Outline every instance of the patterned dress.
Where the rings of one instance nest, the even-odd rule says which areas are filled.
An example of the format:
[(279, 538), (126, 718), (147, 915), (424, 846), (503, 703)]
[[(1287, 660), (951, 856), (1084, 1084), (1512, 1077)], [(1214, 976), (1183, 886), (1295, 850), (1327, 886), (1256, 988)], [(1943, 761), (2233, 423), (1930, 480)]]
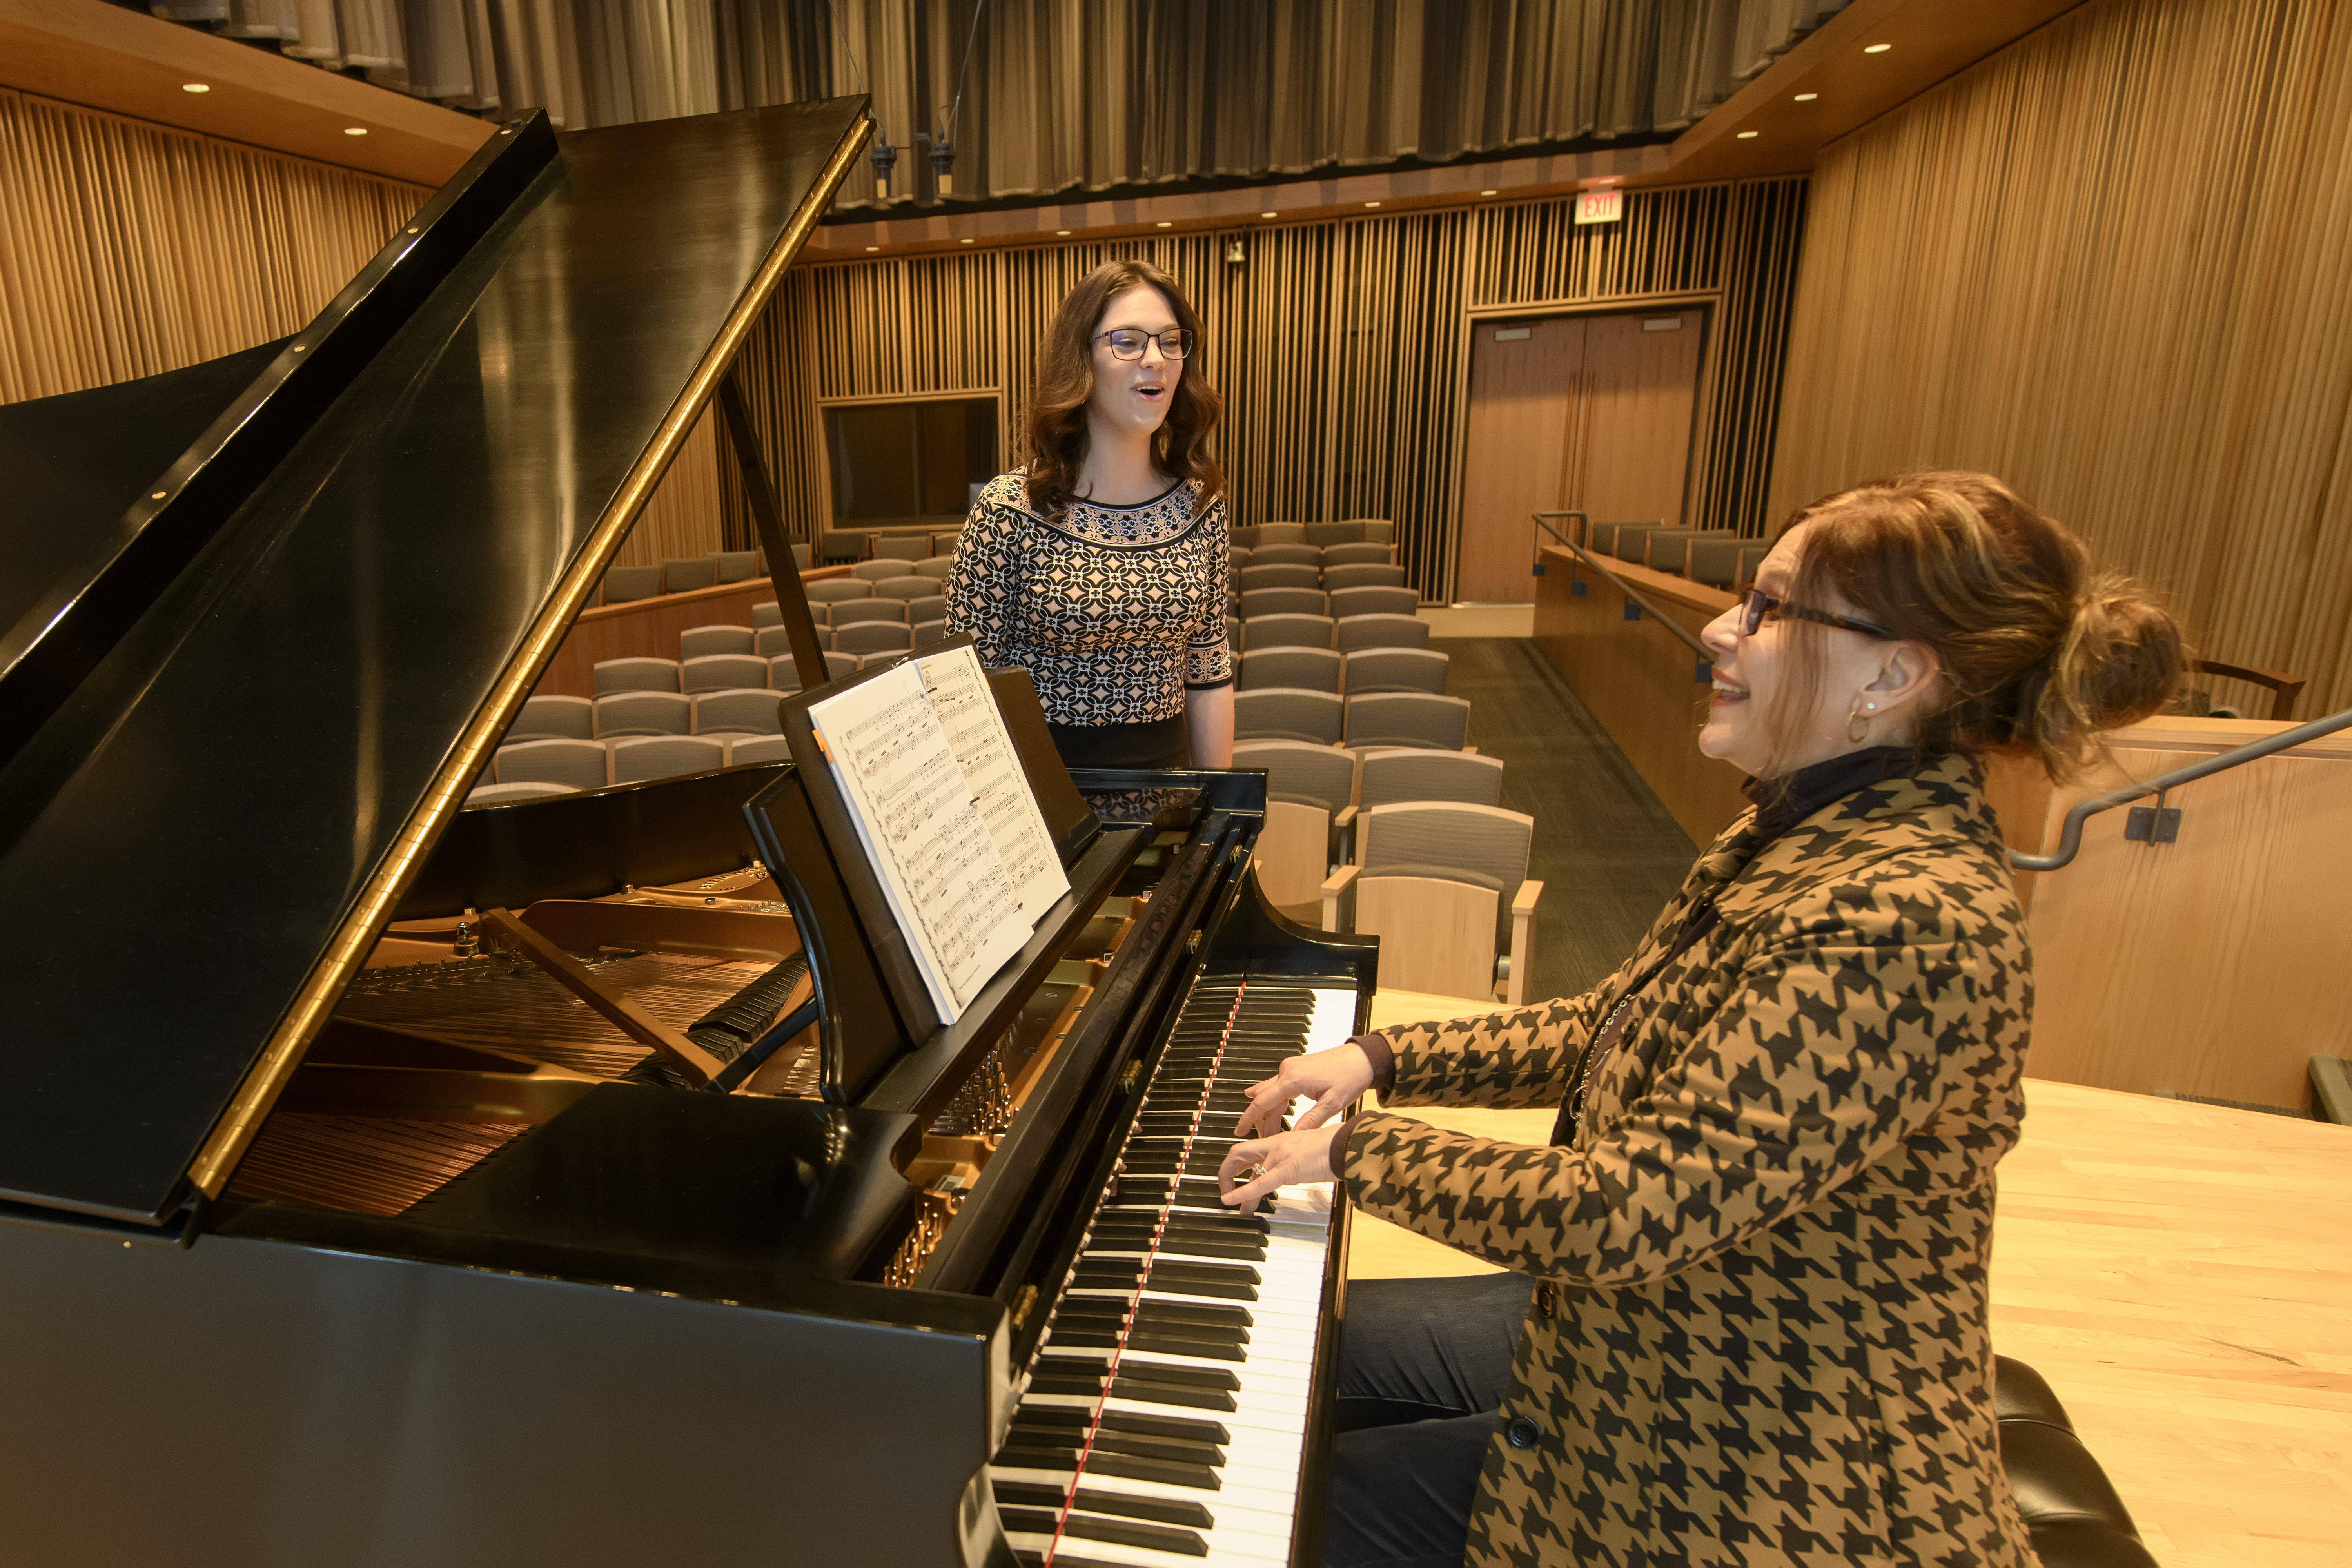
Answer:
[(1396, 1053), (1391, 1103), (1536, 1108), (1570, 1100), (1584, 1052), (1622, 995), (1654, 968), (1592, 1063), (1582, 1109), (1552, 1148), (1497, 1144), (1378, 1111), (1359, 1117), (1347, 1133), (1340, 1176), (1363, 1209), (1535, 1279), (1529, 1311), (1472, 1512), (1468, 1563), (1738, 1566), (1891, 1563), (2020, 1568), (2035, 1561), (1999, 1461), (1986, 1291), (1997, 1162), (2017, 1141), (2032, 993), (2022, 922), (1976, 763), (1958, 754), (1846, 796), (1765, 843), (1749, 812), (1716, 840), (1626, 966), (1586, 997), (1386, 1033)]
[(1226, 636), (1227, 526), (1223, 499), (1198, 505), (1196, 482), (1181, 481), (1150, 501), (1123, 508), (1075, 500), (1064, 514), (1050, 519), (1030, 509), (1023, 474), (1017, 469), (985, 485), (961, 534), (947, 589), (949, 630), (971, 632), (985, 665), (1026, 668), (1052, 723), (1085, 726), (1151, 723), (1182, 714), (1186, 691), (1231, 684), (1235, 671)]

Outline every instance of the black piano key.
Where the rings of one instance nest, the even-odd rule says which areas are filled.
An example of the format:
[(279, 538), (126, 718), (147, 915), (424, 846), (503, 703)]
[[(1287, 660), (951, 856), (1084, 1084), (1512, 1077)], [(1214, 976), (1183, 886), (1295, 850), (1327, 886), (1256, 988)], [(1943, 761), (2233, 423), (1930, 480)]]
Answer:
[[(1151, 1459), (1124, 1454), (1097, 1451), (1088, 1457), (1087, 1467), (1089, 1472), (1205, 1490), (1221, 1490), (1221, 1484), (1213, 1467)], [(998, 1467), (1075, 1472), (1076, 1468), (1076, 1450), (1040, 1446), (1006, 1446), (993, 1459)]]
[(1058, 1514), (1066, 1500), (1093, 1514), (1122, 1516), (1201, 1529), (1214, 1529), (1214, 1520), (1208, 1508), (1196, 1500), (1133, 1497), (1080, 1487), (1074, 1497), (1066, 1500), (1064, 1489), (1031, 1482), (1001, 1479), (993, 1482), (993, 1490), (1001, 1505), (1050, 1509)]
[(1124, 1366), (1121, 1374), (1114, 1381), (1111, 1391), (1114, 1396), (1144, 1403), (1229, 1413), (1237, 1413), (1237, 1403), (1233, 1394), (1137, 1379)]
[(1193, 1441), (1218, 1447), (1227, 1445), (1232, 1441), (1229, 1431), (1223, 1424), (1212, 1421), (1183, 1417), (1151, 1415), (1122, 1411), (1105, 1411), (1100, 1425), (1107, 1429)]
[(1006, 1443), (1024, 1449), (1067, 1450), (1074, 1453), (1089, 1446), (1095, 1454), (1113, 1453), (1179, 1463), (1198, 1464), (1213, 1469), (1224, 1463), (1221, 1446), (1181, 1437), (1169, 1437), (1112, 1429), (1108, 1423), (1093, 1430), (1046, 1424), (1032, 1425), (1026, 1411), (1017, 1416)]
[(1032, 1392), (1079, 1396), (1088, 1398), (1099, 1397), (1103, 1385), (1101, 1377), (1080, 1378), (1046, 1374), (1034, 1374), (1028, 1386)]
[[(1059, 1381), (1091, 1384), (1085, 1392), (1099, 1394), (1103, 1385), (1106, 1364), (1100, 1358), (1040, 1354), (1033, 1363), (1031, 1385), (1034, 1389), (1040, 1377), (1052, 1377)], [(1052, 1392), (1070, 1392), (1065, 1389)]]
[(1140, 1304), (1141, 1321), (1149, 1322), (1198, 1322), (1241, 1330), (1255, 1326), (1251, 1314), (1244, 1309), (1204, 1302), (1175, 1302), (1146, 1300)]
[[(1065, 1519), (1056, 1511), (999, 1508), (1005, 1530), (1051, 1535), (1058, 1529), (1066, 1538), (1080, 1538), (1202, 1557), (1207, 1555), (1207, 1543), (1196, 1531), (1074, 1512)], [(1064, 1564), (1076, 1560), (1056, 1551), (1055, 1561)]]
[(1246, 1352), (1239, 1342), (1179, 1336), (1168, 1331), (1138, 1328), (1130, 1331), (1127, 1342), (1129, 1348), (1208, 1360), (1217, 1360), (1239, 1363), (1247, 1360)]

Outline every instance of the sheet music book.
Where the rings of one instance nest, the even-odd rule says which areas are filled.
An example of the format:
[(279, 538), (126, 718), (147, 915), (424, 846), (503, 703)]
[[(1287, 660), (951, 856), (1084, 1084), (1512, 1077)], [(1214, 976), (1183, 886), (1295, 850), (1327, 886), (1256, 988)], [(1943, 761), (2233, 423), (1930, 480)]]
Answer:
[(810, 704), (807, 714), (828, 755), (863, 846), (942, 1021), (953, 1023), (1008, 959), (1024, 945), (1036, 923), (1069, 886), (975, 651), (965, 646), (901, 663), (837, 696)]

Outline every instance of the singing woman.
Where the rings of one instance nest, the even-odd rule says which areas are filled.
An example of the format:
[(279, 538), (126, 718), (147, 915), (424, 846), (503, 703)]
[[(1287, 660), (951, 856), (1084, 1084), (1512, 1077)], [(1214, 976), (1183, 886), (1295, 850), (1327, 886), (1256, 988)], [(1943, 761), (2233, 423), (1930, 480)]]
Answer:
[[(2178, 681), (2182, 640), (2165, 608), (2128, 582), (2095, 569), (2078, 540), (1989, 476), (1930, 472), (1842, 492), (1804, 510), (1778, 537), (1748, 595), (1706, 628), (1715, 682), (1700, 748), (1750, 773), (1753, 806), (1717, 837), (1633, 954), (1586, 995), (1450, 1023), (1393, 1028), (1290, 1061), (1257, 1087), (1223, 1173), (1227, 1201), (1246, 1208), (1278, 1184), (1338, 1178), (1362, 1209), (1508, 1269), (1463, 1279), (1372, 1281), (1350, 1288), (1325, 1563), (1350, 1564), (2029, 1564), (2034, 1558), (1999, 1461), (1986, 1288), (1997, 1161), (2017, 1142), (2032, 994), (2030, 956), (1979, 757), (2021, 753), (2063, 777), (2092, 757), (2098, 731), (2156, 712)], [(1384, 1110), (1323, 1125), (1371, 1088), (1383, 1103), (1559, 1109), (1549, 1146), (1521, 1146), (1458, 1135)], [(1319, 1102), (1287, 1133), (1278, 1119), (1296, 1094)]]
[(1056, 748), (1070, 766), (1227, 767), (1232, 760), (1234, 658), (1226, 638), (1227, 531), (1222, 473), (1209, 448), (1221, 401), (1198, 371), (1202, 336), (1198, 317), (1171, 277), (1140, 260), (1100, 267), (1066, 297), (1043, 345), (1027, 416), (1027, 463), (984, 486), (963, 531), (947, 587), (950, 629), (971, 632), (987, 665), (1026, 668), (1037, 688)]

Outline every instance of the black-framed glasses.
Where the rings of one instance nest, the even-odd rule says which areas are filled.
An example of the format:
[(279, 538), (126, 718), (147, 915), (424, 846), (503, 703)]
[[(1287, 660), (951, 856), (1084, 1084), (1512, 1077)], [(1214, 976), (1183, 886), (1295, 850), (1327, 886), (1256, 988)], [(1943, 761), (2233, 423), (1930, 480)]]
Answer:
[(1767, 616), (1780, 616), (1855, 631), (1885, 640), (1901, 640), (1896, 633), (1866, 621), (1795, 605), (1757, 589), (1751, 589), (1742, 601), (1739, 628), (1742, 637), (1755, 637)]
[[(1156, 341), (1155, 335), (1139, 329), (1122, 328), (1097, 334), (1093, 342), (1108, 341), (1112, 355), (1120, 361), (1137, 361), (1142, 358), (1147, 344)], [(1186, 359), (1193, 347), (1194, 334), (1189, 330), (1171, 329), (1156, 336), (1162, 358), (1172, 361)]]

